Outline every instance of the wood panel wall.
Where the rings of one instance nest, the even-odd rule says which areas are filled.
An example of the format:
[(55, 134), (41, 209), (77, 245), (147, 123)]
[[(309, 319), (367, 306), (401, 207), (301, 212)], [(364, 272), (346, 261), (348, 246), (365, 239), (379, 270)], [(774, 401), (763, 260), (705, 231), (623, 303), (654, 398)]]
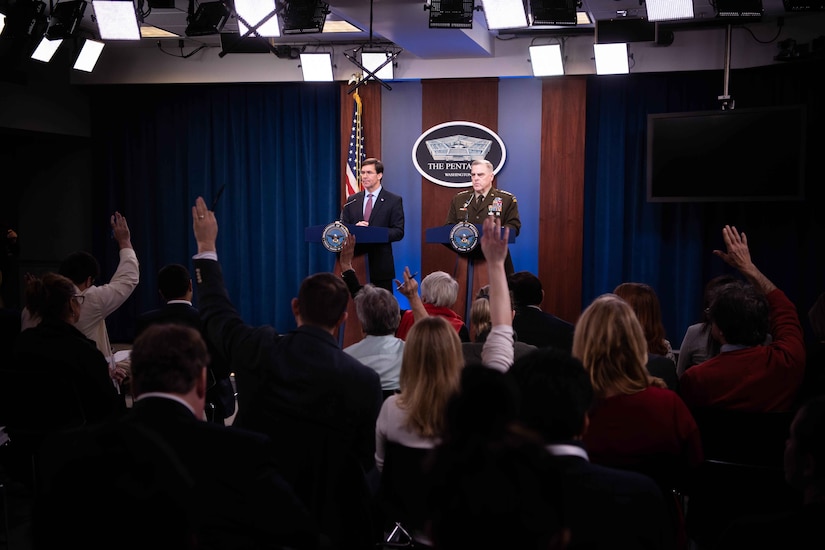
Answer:
[(541, 180), (538, 255), (539, 275), (545, 294), (541, 308), (571, 322), (576, 322), (582, 308), (582, 262), (584, 197), (586, 76), (545, 79), (542, 89), (542, 127), (540, 176)]
[[(498, 119), (498, 78), (481, 79), (443, 79), (422, 81), (422, 100), (424, 107), (422, 114), (422, 133), (438, 124), (455, 121), (465, 121), (478, 123), (497, 133)], [(452, 309), (465, 317), (467, 301), (467, 262), (452, 249), (442, 244), (427, 244), (424, 233), (427, 228), (444, 225), (452, 198), (462, 189), (440, 186), (422, 177), (421, 191), (422, 195), (422, 267), (424, 275), (439, 270), (452, 274), (461, 284), (458, 300)], [(487, 283), (487, 273), (482, 261), (475, 261), (474, 285), (469, 294), (474, 297), (476, 290)]]

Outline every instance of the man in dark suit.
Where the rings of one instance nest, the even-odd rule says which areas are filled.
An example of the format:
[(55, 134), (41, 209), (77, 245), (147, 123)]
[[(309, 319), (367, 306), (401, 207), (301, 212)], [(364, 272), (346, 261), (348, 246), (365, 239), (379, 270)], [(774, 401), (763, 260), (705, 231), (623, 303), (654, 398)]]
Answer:
[(524, 425), (540, 434), (562, 475), (565, 524), (571, 531), (570, 548), (637, 548), (660, 549), (673, 548), (676, 541), (674, 526), (661, 490), (651, 478), (638, 473), (592, 464), (581, 440), (588, 427), (588, 411), (594, 398), (590, 377), (579, 360), (559, 349), (541, 348), (516, 362), (507, 373), (516, 383), (521, 395), (520, 420)]
[(207, 336), (219, 353), (230, 360), (235, 370), (238, 393), (238, 412), (233, 425), (266, 433), (282, 445), (279, 459), (282, 472), (319, 523), (323, 532), (342, 548), (372, 547), (378, 534), (374, 529), (370, 489), (365, 473), (374, 472), (375, 423), (382, 403), (381, 383), (377, 373), (343, 351), (334, 336), (347, 315), (349, 292), (342, 278), (332, 273), (319, 273), (306, 277), (291, 305), (298, 328), (286, 334), (280, 334), (271, 326), (254, 327), (244, 323), (228, 297), (216, 251), (217, 225), (214, 213), (208, 210), (202, 197), (198, 197), (193, 208), (193, 228), (198, 247), (194, 262), (201, 317)]
[[(178, 264), (168, 264), (158, 271), (158, 291), (165, 303), (163, 307), (145, 312), (136, 318), (135, 337), (139, 336), (150, 325), (166, 323), (177, 323), (192, 327), (202, 331), (199, 313), (192, 303), (193, 289), (189, 271), (185, 266)], [(218, 354), (207, 344), (211, 359), (208, 367), (207, 416), (210, 420), (219, 423), (224, 423), (224, 419), (229, 417), (235, 412), (235, 401), (234, 390), (230, 377), (230, 364)]]
[(528, 271), (520, 271), (509, 275), (508, 282), (514, 303), (515, 313), (513, 320), (514, 329), (519, 341), (541, 347), (553, 346), (571, 353), (574, 325), (542, 310), (540, 306), (544, 297), (544, 293), (540, 279)]
[[(500, 219), (502, 228), (508, 226), (513, 234), (518, 235), (521, 225), (517, 199), (513, 194), (493, 187), (494, 176), (492, 163), (485, 159), (472, 160), (471, 167), (472, 188), (456, 194), (451, 201), (445, 224), (452, 225), (462, 222), (481, 225), (486, 217), (493, 216)], [(509, 276), (514, 270), (509, 249), (505, 261), (505, 271)], [(470, 252), (471, 257), (479, 259), (483, 258), (480, 245)]]
[(204, 422), (208, 353), (199, 331), (176, 323), (150, 326), (135, 340), (131, 357), (134, 404), (125, 416), (116, 421), (82, 428), (50, 439), (41, 469), (44, 481), (34, 516), (33, 533), (37, 548), (56, 547), (68, 540), (82, 541), (88, 547), (207, 549), (241, 548), (292, 548), (315, 549), (326, 543), (308, 512), (279, 471), (276, 460), (279, 449), (266, 435)]
[(341, 222), (361, 226), (386, 227), (389, 231), (389, 243), (357, 244), (355, 255), (367, 253), (368, 282), (385, 289), (392, 293), (395, 270), (392, 243), (402, 239), (404, 235), (405, 220), (402, 197), (383, 189), (382, 182), (384, 168), (382, 162), (374, 157), (363, 160), (360, 175), (360, 182), (363, 190), (348, 197), (342, 211)]

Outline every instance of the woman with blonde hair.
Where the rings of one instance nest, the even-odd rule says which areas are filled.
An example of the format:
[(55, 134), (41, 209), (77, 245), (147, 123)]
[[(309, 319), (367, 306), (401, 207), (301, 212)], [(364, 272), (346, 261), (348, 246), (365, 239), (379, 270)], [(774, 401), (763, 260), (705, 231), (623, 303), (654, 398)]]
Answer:
[[(686, 490), (689, 479), (704, 459), (698, 426), (689, 410), (677, 393), (665, 388), (663, 381), (650, 375), (647, 370), (647, 344), (642, 327), (630, 305), (615, 294), (605, 294), (597, 298), (585, 309), (575, 326), (572, 354), (580, 360), (590, 375), (595, 395), (594, 403), (589, 413), (589, 424), (583, 440), (592, 463), (636, 471), (649, 475), (660, 485), (667, 497), (674, 490)], [(684, 530), (679, 502), (673, 500), (673, 516), (679, 537), (684, 543)]]
[(439, 442), (444, 425), (444, 415), (447, 402), (459, 387), (461, 369), (465, 366), (461, 343), (456, 331), (449, 321), (440, 316), (429, 316), (415, 322), (407, 336), (403, 354), (399, 383), (400, 393), (389, 397), (384, 401), (376, 423), (376, 465), (380, 472), (383, 468), (387, 442), (394, 442), (406, 447), (431, 449)]

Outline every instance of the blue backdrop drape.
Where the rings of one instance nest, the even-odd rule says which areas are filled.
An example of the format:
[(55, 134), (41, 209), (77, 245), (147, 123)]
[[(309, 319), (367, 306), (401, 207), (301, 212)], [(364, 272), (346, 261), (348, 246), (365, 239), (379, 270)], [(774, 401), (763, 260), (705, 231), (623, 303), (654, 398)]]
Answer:
[[(211, 204), (222, 186), (226, 186), (216, 208), (219, 230), (217, 247), (231, 299), (248, 323), (271, 324), (285, 331), (295, 326), (289, 303), (307, 273), (332, 270), (334, 258), (321, 244), (304, 242), (304, 227), (327, 223), (338, 215), (340, 190), (339, 85), (293, 83), (268, 85), (152, 86), (106, 87), (94, 90), (92, 134), (96, 169), (94, 176), (100, 187), (97, 208), (110, 213), (119, 209), (127, 218), (141, 267), (141, 282), (132, 297), (110, 320), (113, 341), (131, 341), (133, 315), (158, 306), (156, 271), (169, 262), (189, 266), (196, 247), (192, 233), (191, 206), (200, 194)], [(111, 273), (118, 258), (111, 252), (103, 252), (109, 267), (103, 271)]]
[[(588, 80), (587, 105), (583, 283), (583, 308), (599, 295), (628, 280), (652, 284), (660, 298), (667, 335), (676, 349), (688, 325), (700, 320), (703, 285), (713, 276), (730, 270), (711, 250), (724, 247), (720, 228), (729, 223), (748, 234), (755, 263), (796, 303), (806, 326), (805, 315), (819, 293), (825, 290), (825, 259), (822, 254), (823, 230), (820, 201), (823, 176), (821, 153), (825, 148), (825, 87), (822, 83), (823, 63), (815, 63), (731, 71), (729, 92), (738, 108), (802, 104), (807, 106), (807, 200), (799, 202), (647, 203), (645, 180), (647, 114), (651, 113), (721, 109), (718, 97), (725, 91), (723, 71), (632, 75), (621, 77), (593, 77)], [(760, 158), (742, 158), (736, 162), (759, 163)]]

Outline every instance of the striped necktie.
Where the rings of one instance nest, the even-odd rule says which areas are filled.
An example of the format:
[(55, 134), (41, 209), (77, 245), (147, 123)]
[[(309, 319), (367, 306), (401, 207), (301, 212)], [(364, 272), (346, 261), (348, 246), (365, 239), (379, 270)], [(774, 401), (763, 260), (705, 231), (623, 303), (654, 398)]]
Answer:
[(364, 212), (364, 216), (363, 216), (365, 221), (369, 221), (370, 216), (373, 208), (373, 194), (369, 193), (371, 194), (368, 194), (368, 199), (365, 208)]

